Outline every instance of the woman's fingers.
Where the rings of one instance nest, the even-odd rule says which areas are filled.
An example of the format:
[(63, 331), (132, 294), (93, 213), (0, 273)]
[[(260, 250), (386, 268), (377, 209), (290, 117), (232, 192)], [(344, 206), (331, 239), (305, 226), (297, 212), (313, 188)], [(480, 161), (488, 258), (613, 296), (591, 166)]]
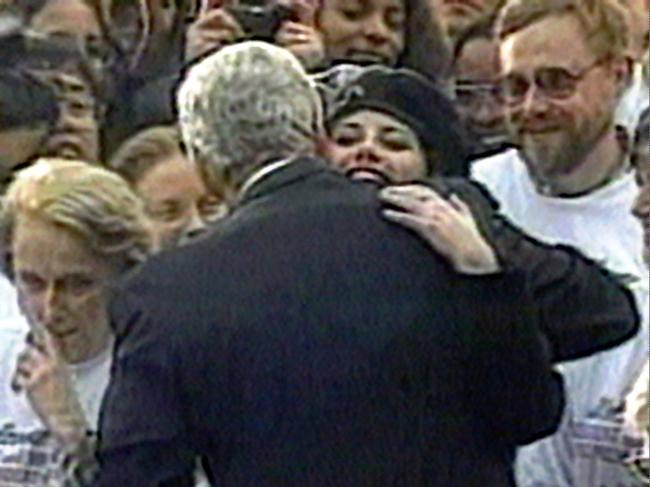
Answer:
[(440, 196), (434, 190), (424, 186), (418, 185), (410, 185), (408, 186), (396, 186), (383, 189), (379, 194), (380, 200), (421, 216), (433, 216), (450, 211), (453, 207)]
[(471, 210), (467, 204), (455, 194), (452, 194), (450, 201), (451, 205), (460, 213), (467, 217), (472, 217), (472, 213)]
[(235, 42), (244, 37), (244, 31), (234, 17), (222, 8), (216, 8), (205, 13), (199, 16), (195, 22), (188, 28), (185, 47), (187, 60), (193, 60), (213, 50), (216, 50), (224, 46)]
[(315, 26), (315, 20), (317, 8), (317, 0), (293, 0), (291, 4), (291, 8), (296, 15), (296, 19), (302, 24), (306, 26)]
[(410, 213), (389, 209), (382, 210), (382, 215), (387, 219), (393, 222), (415, 231), (420, 234), (426, 233), (429, 228), (429, 221), (426, 219)]
[(479, 231), (469, 206), (456, 195), (452, 195), (450, 199), (446, 200), (433, 190), (421, 185), (404, 186), (387, 188), (381, 191), (380, 199), (394, 207), (383, 210), (383, 215), (389, 220), (416, 231), (434, 250), (446, 257), (458, 272), (466, 274), (482, 274), (495, 272), (500, 269), (494, 250)]

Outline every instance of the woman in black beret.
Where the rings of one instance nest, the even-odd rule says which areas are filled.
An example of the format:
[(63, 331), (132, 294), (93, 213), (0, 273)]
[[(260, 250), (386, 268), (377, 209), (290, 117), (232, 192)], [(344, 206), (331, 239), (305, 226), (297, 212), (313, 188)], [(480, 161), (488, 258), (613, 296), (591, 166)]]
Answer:
[[(453, 176), (467, 176), (465, 136), (453, 102), (442, 87), (413, 71), (402, 69), (392, 69), (378, 66), (359, 70), (354, 68), (339, 71), (338, 79), (331, 77), (327, 80), (326, 119), (327, 139), (322, 150), (335, 167), (354, 179), (374, 179), (384, 184), (402, 183), (419, 180), (436, 175)], [(332, 86), (332, 79), (335, 84), (342, 83), (342, 87)]]
[[(554, 248), (536, 241), (524, 234), (500, 215), (496, 203), (486, 189), (466, 178), (468, 170), (465, 137), (453, 104), (442, 88), (414, 72), (380, 67), (341, 69), (333, 77), (317, 80), (325, 83), (326, 136), (322, 146), (322, 153), (335, 169), (354, 180), (375, 184), (380, 187), (379, 197), (383, 204), (382, 213), (385, 218), (416, 233), (438, 254), (442, 255), (455, 269), (462, 269), (467, 274), (481, 274), (486, 269), (497, 269), (501, 272), (525, 272), (528, 276), (528, 284), (537, 291), (539, 310), (544, 315), (543, 330), (548, 337), (556, 362), (577, 359), (618, 344), (630, 334), (629, 321), (616, 319), (594, 328), (594, 316), (614, 316), (609, 299), (604, 301), (598, 297), (620, 295), (624, 290), (613, 277), (572, 250), (572, 260)], [(623, 316), (629, 308), (629, 302), (618, 310)], [(575, 306), (578, 301), (590, 305)]]

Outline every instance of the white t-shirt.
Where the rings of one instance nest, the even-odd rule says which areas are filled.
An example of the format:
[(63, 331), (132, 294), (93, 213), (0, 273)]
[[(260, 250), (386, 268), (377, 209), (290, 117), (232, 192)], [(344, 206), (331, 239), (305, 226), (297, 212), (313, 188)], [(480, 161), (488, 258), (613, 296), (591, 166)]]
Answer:
[[(23, 317), (0, 321), (0, 487), (59, 487), (63, 481), (61, 463), (63, 459), (62, 453), (52, 437), (48, 435), (42, 423), (27, 400), (25, 394), (15, 394), (10, 386), (18, 355), (24, 350), (25, 336), (27, 327)], [(89, 425), (97, 429), (100, 405), (109, 380), (109, 374), (112, 357), (112, 349), (107, 349), (104, 353), (87, 362), (70, 366), (72, 381)]]
[(0, 273), (0, 320), (13, 316), (17, 316), (19, 314), (17, 302), (17, 296), (13, 285)]
[(649, 80), (641, 63), (635, 63), (633, 74), (630, 85), (625, 92), (617, 109), (615, 116), (616, 122), (629, 130), (629, 133), (633, 136), (642, 113), (650, 105), (649, 86)]
[(520, 487), (630, 487), (635, 485), (619, 458), (637, 446), (638, 439), (625, 436), (620, 406), (648, 358), (649, 277), (643, 258), (643, 227), (630, 212), (638, 190), (633, 174), (627, 174), (591, 194), (574, 198), (561, 198), (545, 196), (538, 193), (523, 162), (515, 149), (502, 154), (479, 161), (472, 167), (472, 177), (486, 186), (501, 205), (502, 212), (525, 231), (542, 241), (572, 245), (617, 274), (623, 276), (635, 295), (644, 318), (642, 331), (633, 339), (614, 349), (559, 366), (565, 378), (567, 394), (567, 407), (562, 425), (557, 434), (521, 449), (518, 457), (517, 472)]

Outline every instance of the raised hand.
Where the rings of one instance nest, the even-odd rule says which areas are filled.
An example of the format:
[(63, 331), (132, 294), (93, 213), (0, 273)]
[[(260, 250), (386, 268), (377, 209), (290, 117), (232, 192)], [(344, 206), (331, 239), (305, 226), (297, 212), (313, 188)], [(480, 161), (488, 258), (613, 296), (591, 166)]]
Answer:
[(186, 34), (185, 57), (186, 62), (195, 60), (228, 45), (244, 39), (245, 33), (235, 18), (225, 8), (226, 0), (213, 0), (204, 4), (197, 18), (189, 27)]
[(315, 26), (315, 19), (317, 7), (317, 2), (313, 0), (291, 0), (290, 5), (295, 15), (295, 21), (290, 20), (283, 23), (276, 35), (276, 43), (292, 52), (302, 63), (305, 68), (309, 70), (322, 66), (325, 56), (325, 51), (324, 42), (321, 34)]
[(28, 335), (26, 340), (25, 349), (18, 357), (12, 384), (13, 390), (18, 393), (25, 393), (32, 407), (51, 434), (66, 448), (74, 448), (86, 435), (88, 429), (85, 417), (72, 384), (67, 367), (49, 333), (44, 330), (33, 330)]

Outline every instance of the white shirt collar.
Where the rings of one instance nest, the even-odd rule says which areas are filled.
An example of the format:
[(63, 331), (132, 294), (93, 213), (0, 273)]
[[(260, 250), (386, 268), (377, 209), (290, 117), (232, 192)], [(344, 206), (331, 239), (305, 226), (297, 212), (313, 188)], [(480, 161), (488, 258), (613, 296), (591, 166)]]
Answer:
[(292, 163), (296, 159), (290, 158), (292, 159), (285, 159), (266, 165), (253, 173), (244, 183), (241, 188), (239, 192), (239, 199), (243, 198), (253, 185), (270, 174)]

